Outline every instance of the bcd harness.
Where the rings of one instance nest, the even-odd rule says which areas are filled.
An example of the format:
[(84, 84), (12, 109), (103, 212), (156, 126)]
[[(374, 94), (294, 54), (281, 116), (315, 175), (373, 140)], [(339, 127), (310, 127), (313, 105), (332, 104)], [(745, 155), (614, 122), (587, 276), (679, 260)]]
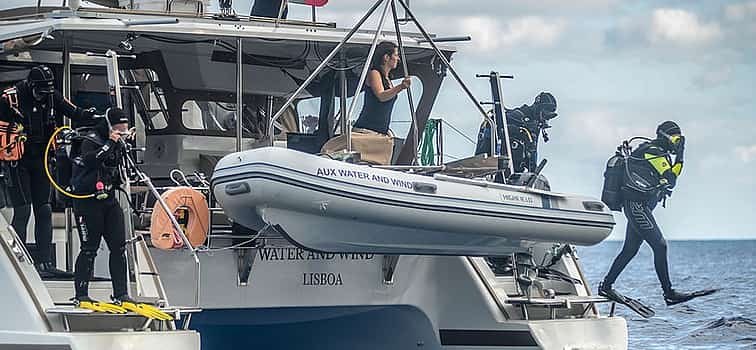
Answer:
[[(86, 140), (100, 146), (105, 145), (102, 141), (88, 133), (80, 133), (71, 129), (69, 126), (64, 126), (55, 130), (48, 142), (44, 155), (45, 169), (48, 179), (55, 188), (61, 193), (70, 198), (79, 199), (94, 198), (103, 200), (108, 198), (108, 192), (113, 189), (112, 184), (105, 185), (101, 180), (98, 168), (98, 179), (96, 185), (95, 192), (88, 194), (77, 194), (71, 193), (70, 178), (64, 180), (64, 186), (61, 186), (50, 173), (48, 163), (48, 157), (49, 151), (57, 137), (63, 130), (69, 130), (70, 135), (65, 136), (63, 141), (57, 143), (56, 160), (60, 166), (67, 163), (67, 166), (81, 166), (80, 153), (81, 143)], [(71, 147), (67, 150), (62, 148), (64, 147)], [(69, 171), (67, 176), (71, 176)]]
[[(622, 142), (615, 153), (607, 162), (604, 174), (604, 181), (601, 200), (613, 211), (622, 211), (623, 193), (623, 188), (627, 188), (644, 196), (663, 195), (663, 207), (666, 203), (666, 197), (671, 194), (670, 187), (675, 186), (665, 176), (669, 170), (676, 177), (680, 175), (682, 170), (682, 162), (672, 165), (670, 153), (650, 142), (644, 144), (634, 151), (630, 145), (633, 140), (646, 138), (636, 137)], [(647, 163), (655, 173), (652, 179), (643, 176), (645, 169), (634, 169), (639, 165), (631, 166), (631, 161), (641, 161)], [(642, 154), (643, 158), (634, 157), (633, 152)]]
[[(23, 156), (24, 150), (24, 144), (28, 137), (23, 132), (24, 129), (22, 124), (12, 122), (0, 121), (0, 161), (18, 161)], [(18, 91), (16, 87), (11, 87), (3, 91), (2, 97), (6, 102), (10, 109), (18, 115), (23, 121), (23, 115), (19, 109), (20, 102), (19, 101)]]

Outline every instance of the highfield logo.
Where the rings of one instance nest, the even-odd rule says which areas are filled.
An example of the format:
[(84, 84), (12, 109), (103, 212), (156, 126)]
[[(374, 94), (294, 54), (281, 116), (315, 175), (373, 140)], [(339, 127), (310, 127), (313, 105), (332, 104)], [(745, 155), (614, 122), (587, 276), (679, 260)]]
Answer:
[(524, 203), (529, 204), (535, 204), (535, 201), (533, 197), (521, 195), (509, 194), (502, 194), (502, 200), (505, 201), (511, 201)]

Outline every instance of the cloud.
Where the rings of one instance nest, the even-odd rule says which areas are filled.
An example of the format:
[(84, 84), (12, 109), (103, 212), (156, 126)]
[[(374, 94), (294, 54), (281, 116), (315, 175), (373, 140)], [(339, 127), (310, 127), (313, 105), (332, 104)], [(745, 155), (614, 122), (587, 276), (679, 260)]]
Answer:
[(749, 20), (756, 18), (756, 1), (751, 1), (744, 3), (727, 5), (725, 8), (725, 18), (731, 21), (738, 22)]
[(654, 125), (650, 123), (639, 123), (632, 119), (626, 118), (611, 110), (593, 109), (591, 110), (577, 112), (568, 119), (568, 135), (573, 135), (575, 140), (582, 140), (583, 143), (587, 143), (590, 149), (604, 153), (615, 148), (621, 141), (637, 135), (652, 135), (654, 130)]
[(707, 23), (703, 23), (699, 20), (697, 15), (681, 9), (655, 9), (652, 15), (651, 24), (648, 34), (648, 38), (652, 44), (665, 44), (670, 43), (691, 46), (710, 43), (722, 36), (722, 31), (719, 24), (715, 22)]
[(728, 64), (704, 70), (702, 73), (693, 80), (693, 84), (697, 87), (702, 89), (706, 89), (719, 86), (725, 84), (733, 79), (734, 75), (734, 70), (732, 66)]
[(738, 159), (747, 164), (752, 161), (756, 160), (756, 144), (748, 146), (739, 146), (734, 149), (734, 153), (735, 153)]
[(459, 30), (463, 33), (472, 35), (475, 48), (481, 51), (489, 51), (519, 46), (536, 47), (550, 47), (556, 43), (567, 26), (566, 21), (561, 19), (555, 20), (548, 20), (542, 17), (534, 16), (521, 17), (509, 20), (504, 24), (502, 20), (486, 16), (468, 16), (460, 19), (458, 23)]

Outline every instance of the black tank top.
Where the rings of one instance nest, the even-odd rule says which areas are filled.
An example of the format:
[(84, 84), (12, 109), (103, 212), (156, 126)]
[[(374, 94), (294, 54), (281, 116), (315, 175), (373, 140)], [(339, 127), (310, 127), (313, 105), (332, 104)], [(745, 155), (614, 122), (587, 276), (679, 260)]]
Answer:
[[(357, 121), (355, 122), (354, 127), (372, 130), (382, 134), (388, 134), (389, 125), (391, 118), (392, 109), (397, 97), (396, 95), (391, 99), (385, 102), (381, 102), (374, 93), (370, 86), (365, 86), (365, 95), (364, 106)], [(389, 89), (390, 87), (388, 80), (387, 81), (379, 71), (384, 89)]]

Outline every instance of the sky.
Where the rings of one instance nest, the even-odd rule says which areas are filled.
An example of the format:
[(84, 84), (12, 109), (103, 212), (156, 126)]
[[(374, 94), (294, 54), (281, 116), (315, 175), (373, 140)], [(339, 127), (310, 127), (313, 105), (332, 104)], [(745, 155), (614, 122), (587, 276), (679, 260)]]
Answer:
[[(410, 0), (413, 12), (427, 30), (442, 36), (470, 35), (473, 41), (456, 44), (458, 51), (451, 62), (479, 100), (491, 99), (487, 81), (474, 79), (474, 74), (493, 70), (516, 76), (503, 84), (504, 101), (508, 108), (531, 102), (540, 91), (550, 91), (557, 98), (559, 117), (552, 121), (551, 141), (540, 145), (540, 155), (550, 161), (543, 171), (555, 191), (600, 196), (605, 163), (620, 142), (633, 136), (653, 136), (656, 125), (665, 120), (678, 121), (686, 137), (685, 167), (674, 194), (667, 202), (667, 207), (655, 209), (655, 215), (667, 239), (755, 239), (756, 191), (756, 97), (756, 1), (672, 0), (636, 1), (602, 0)], [(442, 118), (474, 139), (482, 119), (455, 82), (447, 77), (430, 117)], [(330, 0), (328, 5), (318, 11), (319, 21), (335, 22), (341, 27), (351, 27), (374, 1), (364, 0)], [(459, 158), (473, 155), (474, 145), (446, 127), (445, 148), (448, 156)], [(292, 4), (289, 18), (309, 19), (310, 8)], [(623, 239), (626, 222), (620, 213), (615, 213), (617, 223), (611, 239)], [(233, 5), (239, 13), (249, 13), (250, 1), (235, 0)], [(0, 8), (37, 2), (32, 0), (3, 0)], [(375, 30), (379, 14), (364, 27)], [(415, 31), (411, 24), (403, 30)]]

